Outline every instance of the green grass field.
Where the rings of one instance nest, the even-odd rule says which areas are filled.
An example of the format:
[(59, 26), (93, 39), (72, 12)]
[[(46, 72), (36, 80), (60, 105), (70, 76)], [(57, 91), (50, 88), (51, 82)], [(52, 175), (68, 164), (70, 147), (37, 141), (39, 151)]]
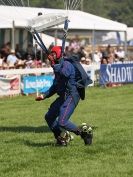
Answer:
[(43, 118), (50, 104), (55, 99), (55, 95), (51, 98), (41, 102), (34, 102), (34, 96), (21, 96), (10, 98), (1, 98), (0, 101), (0, 177), (132, 177), (133, 175), (133, 85), (128, 85), (117, 88), (102, 88), (96, 87), (87, 89), (85, 101), (81, 101), (74, 113), (71, 119), (72, 120), (79, 125), (83, 122), (87, 122), (97, 127), (94, 132), (94, 140), (92, 146), (84, 146), (83, 142), (80, 138), (75, 136), (74, 141), (67, 147), (58, 147), (54, 146), (54, 139), (52, 134), (49, 130)]

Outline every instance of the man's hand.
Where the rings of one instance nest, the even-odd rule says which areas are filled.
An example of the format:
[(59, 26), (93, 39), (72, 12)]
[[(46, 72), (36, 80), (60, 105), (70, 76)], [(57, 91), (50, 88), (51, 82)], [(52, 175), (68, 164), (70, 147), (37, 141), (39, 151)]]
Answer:
[(41, 96), (38, 96), (34, 99), (37, 101), (41, 101), (45, 99), (44, 95), (39, 95)]

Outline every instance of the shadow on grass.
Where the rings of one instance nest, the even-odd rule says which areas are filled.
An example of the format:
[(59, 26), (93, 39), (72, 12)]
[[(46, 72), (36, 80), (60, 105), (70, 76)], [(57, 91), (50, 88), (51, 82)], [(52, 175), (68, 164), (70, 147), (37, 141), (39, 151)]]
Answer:
[(51, 147), (55, 146), (55, 143), (54, 142), (50, 142), (38, 143), (40, 142), (37, 143), (29, 141), (24, 141), (24, 143), (26, 146), (33, 147), (40, 147), (53, 146)]
[(4, 127), (0, 127), (0, 132), (11, 132), (26, 133), (30, 132), (37, 133), (43, 133), (50, 132), (49, 128), (46, 126), (33, 127), (29, 126), (24, 126), (12, 127), (8, 127), (2, 126)]

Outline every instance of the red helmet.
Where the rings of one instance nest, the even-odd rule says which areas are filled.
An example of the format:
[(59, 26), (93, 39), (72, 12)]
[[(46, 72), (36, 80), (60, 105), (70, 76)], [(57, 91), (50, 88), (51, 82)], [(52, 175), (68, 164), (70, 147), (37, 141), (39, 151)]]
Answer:
[(62, 51), (62, 50), (61, 46), (54, 46), (53, 48), (52, 46), (51, 52), (57, 53), (56, 54), (57, 59), (60, 59)]

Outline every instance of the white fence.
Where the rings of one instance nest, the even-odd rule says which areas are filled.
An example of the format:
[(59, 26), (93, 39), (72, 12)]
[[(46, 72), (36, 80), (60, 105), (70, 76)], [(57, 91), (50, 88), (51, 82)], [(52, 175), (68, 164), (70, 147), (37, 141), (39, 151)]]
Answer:
[[(21, 94), (23, 86), (23, 81), (21, 76), (26, 76), (31, 75), (35, 76), (42, 75), (53, 75), (53, 70), (50, 66), (49, 68), (43, 68), (25, 69), (16, 69), (4, 70), (0, 70), (0, 96), (4, 96), (11, 95)], [(89, 75), (93, 82), (90, 86), (93, 86), (96, 79), (95, 75), (95, 71), (100, 69), (100, 66), (98, 65), (94, 65), (94, 64), (92, 65), (86, 65), (84, 68), (88, 75)]]

